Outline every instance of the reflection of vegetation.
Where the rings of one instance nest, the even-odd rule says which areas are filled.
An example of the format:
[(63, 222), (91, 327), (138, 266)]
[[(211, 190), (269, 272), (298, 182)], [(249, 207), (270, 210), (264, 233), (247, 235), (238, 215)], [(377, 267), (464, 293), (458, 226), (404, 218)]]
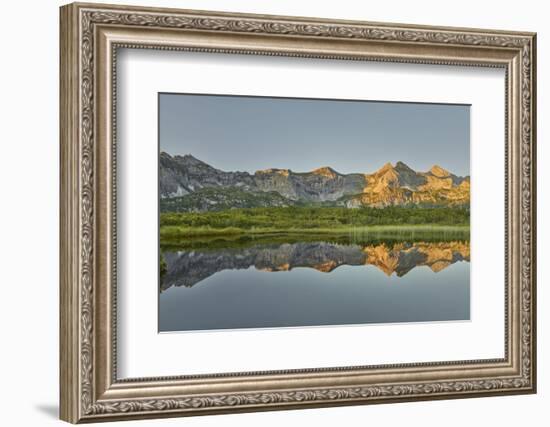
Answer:
[(397, 237), (401, 239), (413, 237), (424, 238), (434, 235), (454, 234), (461, 238), (469, 234), (469, 210), (454, 208), (427, 208), (401, 207), (348, 209), (344, 208), (294, 207), (278, 208), (265, 208), (237, 209), (216, 212), (192, 213), (162, 213), (160, 235), (162, 245), (194, 237), (216, 236), (220, 237), (237, 236), (273, 236), (283, 234), (287, 236), (296, 235), (302, 240), (308, 235), (322, 236), (329, 235), (362, 235), (374, 238)]
[(166, 274), (167, 270), (167, 264), (165, 260), (164, 255), (162, 251), (160, 251), (160, 276), (161, 278)]
[(197, 236), (188, 238), (164, 239), (162, 243), (162, 249), (168, 251), (183, 251), (198, 250), (203, 251), (223, 249), (241, 249), (261, 245), (271, 245), (290, 244), (310, 242), (324, 242), (345, 245), (376, 245), (381, 244), (392, 245), (396, 243), (433, 242), (469, 241), (469, 229), (464, 227), (441, 227), (437, 229), (415, 229), (396, 231), (391, 229), (358, 233), (332, 233), (288, 234), (284, 233), (272, 234), (253, 234), (210, 236)]

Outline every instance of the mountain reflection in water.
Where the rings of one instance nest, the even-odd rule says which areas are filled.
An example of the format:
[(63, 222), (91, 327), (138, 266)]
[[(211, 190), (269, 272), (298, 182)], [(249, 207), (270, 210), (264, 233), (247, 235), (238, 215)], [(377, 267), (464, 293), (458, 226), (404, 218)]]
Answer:
[(248, 245), (247, 247), (206, 248), (194, 247), (183, 250), (164, 250), (163, 254), (167, 268), (161, 279), (161, 292), (171, 287), (193, 287), (216, 273), (226, 270), (245, 270), (251, 267), (264, 272), (273, 272), (290, 271), (298, 267), (314, 269), (321, 272), (328, 273), (343, 265), (356, 266), (374, 266), (389, 276), (403, 277), (416, 267), (425, 266), (437, 273), (459, 261), (470, 261), (470, 245), (468, 241), (421, 242), (404, 242), (348, 243), (315, 241), (313, 242), (279, 243), (264, 243)]

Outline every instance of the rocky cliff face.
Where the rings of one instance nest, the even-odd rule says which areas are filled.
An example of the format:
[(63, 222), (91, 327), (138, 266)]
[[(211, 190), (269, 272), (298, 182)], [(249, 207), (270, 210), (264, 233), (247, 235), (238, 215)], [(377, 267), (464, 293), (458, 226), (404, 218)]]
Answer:
[[(394, 165), (388, 163), (374, 173), (367, 174), (361, 173), (341, 174), (329, 167), (324, 167), (303, 173), (295, 172), (288, 169), (274, 169), (260, 170), (254, 173), (221, 171), (190, 155), (180, 156), (172, 156), (163, 152), (160, 156), (160, 194), (162, 199), (176, 199), (170, 206), (176, 210), (176, 206), (184, 207), (178, 210), (194, 210), (199, 211), (213, 209), (219, 204), (218, 199), (224, 199), (223, 208), (231, 207), (233, 196), (229, 197), (228, 193), (239, 194), (239, 200), (235, 202), (235, 207), (272, 206), (284, 206), (303, 203), (324, 203), (351, 208), (365, 206), (383, 207), (394, 205), (406, 205), (410, 204), (431, 206), (444, 205), (465, 205), (469, 204), (470, 188), (470, 177), (459, 177), (436, 165), (426, 172), (417, 172), (402, 162), (398, 162)], [(194, 203), (201, 198), (202, 204)], [(271, 200), (270, 194), (278, 200)]]
[(366, 176), (367, 183), (361, 194), (351, 195), (345, 202), (347, 207), (358, 207), (366, 205), (377, 207), (410, 204), (431, 206), (444, 205), (468, 205), (470, 198), (470, 177), (460, 177), (452, 174), (439, 166), (435, 165), (427, 172), (416, 172), (402, 162), (397, 162), (395, 166), (388, 163), (374, 173)]
[(160, 156), (160, 191), (161, 197), (173, 197), (186, 195), (197, 191), (203, 188), (218, 187), (236, 187), (245, 190), (250, 190), (256, 187), (253, 176), (245, 172), (225, 172), (217, 169), (201, 161), (190, 155), (178, 156), (173, 157), (163, 151)]
[(298, 201), (316, 202), (335, 201), (346, 195), (353, 194), (361, 191), (365, 184), (364, 176), (360, 174), (340, 174), (329, 167), (325, 167), (304, 173), (299, 173), (288, 170), (271, 169), (258, 171), (253, 175), (258, 189), (265, 191), (275, 191), (291, 200)]

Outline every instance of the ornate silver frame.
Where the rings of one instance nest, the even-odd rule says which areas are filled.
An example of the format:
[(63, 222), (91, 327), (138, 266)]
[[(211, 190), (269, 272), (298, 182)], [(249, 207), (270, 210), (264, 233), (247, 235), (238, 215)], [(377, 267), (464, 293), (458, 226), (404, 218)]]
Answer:
[[(535, 137), (535, 34), (531, 33), (360, 22), (91, 4), (73, 4), (61, 7), (61, 39), (60, 124), (61, 146), (60, 349), (61, 419), (74, 423), (83, 422), (297, 408), (528, 393), (536, 392), (535, 241), (536, 234)], [(184, 377), (119, 380), (116, 375), (116, 210), (115, 201), (116, 53), (118, 47), (143, 48), (340, 59), (500, 67), (506, 69), (506, 177), (506, 324), (505, 355), (504, 359), (262, 372)]]

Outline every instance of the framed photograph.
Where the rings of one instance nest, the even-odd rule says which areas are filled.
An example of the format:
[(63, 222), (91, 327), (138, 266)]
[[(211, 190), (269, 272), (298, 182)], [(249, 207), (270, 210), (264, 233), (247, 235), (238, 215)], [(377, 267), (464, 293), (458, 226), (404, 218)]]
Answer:
[(535, 34), (529, 33), (89, 4), (73, 4), (61, 7), (61, 213), (60, 354), (61, 418), (72, 423), (221, 413), (529, 393), (536, 392), (536, 330)]

